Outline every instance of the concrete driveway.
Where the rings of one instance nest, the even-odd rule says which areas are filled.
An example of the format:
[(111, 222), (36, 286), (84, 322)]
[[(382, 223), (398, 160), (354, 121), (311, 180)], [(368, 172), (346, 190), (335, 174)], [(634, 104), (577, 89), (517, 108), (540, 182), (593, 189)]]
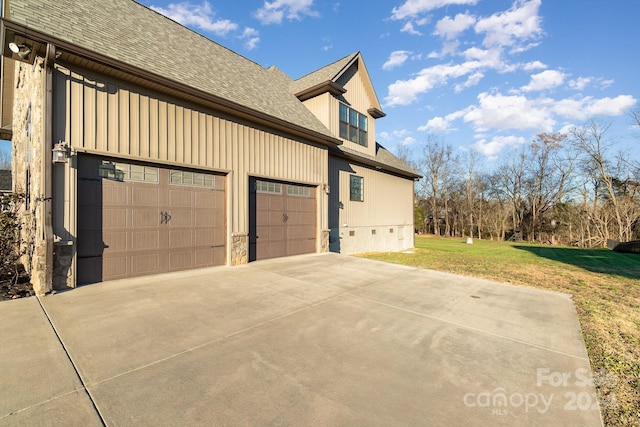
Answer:
[(573, 303), (567, 295), (518, 287), (334, 254), (316, 254), (258, 262), (239, 267), (223, 267), (97, 284), (54, 295), (0, 303), (0, 425), (154, 425), (281, 425), (408, 426), (501, 425), (594, 426), (602, 424), (590, 375), (590, 367)]

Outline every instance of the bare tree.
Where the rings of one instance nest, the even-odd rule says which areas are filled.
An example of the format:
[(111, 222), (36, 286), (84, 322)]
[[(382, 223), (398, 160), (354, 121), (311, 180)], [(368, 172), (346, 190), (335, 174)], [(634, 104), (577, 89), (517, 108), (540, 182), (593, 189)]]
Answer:
[(0, 150), (0, 169), (11, 169), (11, 156), (9, 152), (4, 151)]
[(422, 156), (418, 163), (419, 169), (423, 177), (421, 188), (423, 197), (428, 200), (430, 218), (433, 233), (437, 235), (442, 234), (439, 226), (441, 218), (445, 224), (444, 234), (448, 234), (450, 230), (450, 224), (448, 208), (448, 199), (453, 183), (453, 175), (456, 165), (456, 158), (453, 154), (452, 146), (446, 144), (431, 134), (422, 149)]
[[(627, 161), (628, 155), (621, 154), (612, 158), (612, 143), (605, 138), (609, 126), (592, 121), (582, 127), (576, 127), (570, 132), (574, 145), (582, 154), (582, 169), (591, 179), (593, 183), (593, 196), (591, 212), (598, 225), (605, 228), (600, 231), (604, 241), (610, 234), (607, 222), (611, 216), (613, 224), (612, 236), (619, 241), (631, 240), (633, 235), (633, 225), (640, 216), (637, 191), (638, 183), (631, 179), (631, 172)], [(607, 204), (602, 207), (601, 202)]]

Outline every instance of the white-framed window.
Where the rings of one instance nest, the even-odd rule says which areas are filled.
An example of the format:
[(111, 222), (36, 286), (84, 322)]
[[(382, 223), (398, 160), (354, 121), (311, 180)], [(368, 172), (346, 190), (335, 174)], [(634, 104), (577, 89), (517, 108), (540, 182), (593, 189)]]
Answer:
[(367, 138), (368, 138), (367, 116), (349, 107), (344, 104), (340, 103), (340, 109), (339, 113), (340, 117), (340, 130), (339, 128), (340, 137), (366, 147), (368, 144)]
[(256, 191), (261, 193), (282, 194), (282, 184), (274, 182), (268, 181), (259, 181), (259, 179), (256, 183)]
[(358, 176), (354, 175), (350, 175), (350, 201), (364, 201), (364, 194), (363, 181), (364, 181), (363, 177)]
[(98, 168), (98, 176), (104, 178), (122, 181), (132, 181), (152, 183), (158, 183), (159, 175), (159, 168), (155, 167), (119, 162), (115, 162), (103, 160)]
[(287, 195), (294, 196), (306, 197), (310, 197), (311, 192), (309, 187), (287, 184)]
[(209, 174), (189, 171), (175, 170), (170, 170), (169, 181), (171, 185), (179, 185), (201, 187), (210, 188), (215, 189), (215, 176)]

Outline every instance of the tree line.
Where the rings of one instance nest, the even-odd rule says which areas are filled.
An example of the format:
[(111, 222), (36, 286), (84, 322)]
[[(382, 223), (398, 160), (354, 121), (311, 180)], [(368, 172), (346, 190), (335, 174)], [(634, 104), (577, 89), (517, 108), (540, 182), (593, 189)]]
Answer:
[[(540, 134), (533, 141), (500, 162), (492, 172), (482, 171), (480, 163), (483, 158), (475, 151), (455, 152), (451, 146), (432, 135), (411, 158), (406, 148), (400, 150), (399, 156), (410, 163), (423, 177), (416, 185), (415, 225), (418, 232), (453, 237), (467, 237), (496, 240), (512, 240), (571, 245), (581, 247), (603, 247), (611, 239), (621, 241), (640, 239), (640, 163), (627, 153), (615, 151), (615, 144), (606, 137), (609, 126), (594, 121), (564, 133)], [(640, 110), (630, 116), (640, 128)]]

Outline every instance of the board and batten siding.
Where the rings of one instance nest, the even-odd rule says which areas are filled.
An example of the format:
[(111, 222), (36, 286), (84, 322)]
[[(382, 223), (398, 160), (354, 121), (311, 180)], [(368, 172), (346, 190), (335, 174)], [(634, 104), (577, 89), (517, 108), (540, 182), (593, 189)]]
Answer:
[[(353, 163), (341, 158), (329, 156), (330, 177), (329, 214), (330, 250), (346, 254), (374, 251), (401, 251), (414, 246), (413, 202), (413, 180), (400, 177)], [(364, 201), (350, 201), (350, 175), (355, 175), (363, 178)]]
[[(212, 171), (228, 173), (227, 194), (229, 229), (230, 233), (246, 233), (248, 229), (248, 195), (249, 175), (322, 186), (327, 183), (328, 165), (327, 148), (296, 139), (219, 114), (214, 111), (164, 95), (56, 64), (54, 80), (54, 140), (69, 143), (71, 150), (119, 158)], [(327, 229), (326, 197), (319, 191), (318, 222), (320, 229)], [(58, 232), (73, 234), (71, 219), (66, 219), (64, 225), (59, 223)], [(69, 196), (75, 191), (67, 187), (65, 196)]]
[[(330, 156), (329, 161), (329, 167), (335, 173), (331, 174), (330, 210), (329, 227), (333, 228), (342, 226), (346, 223), (350, 226), (364, 226), (368, 227), (386, 225), (400, 225), (413, 224), (413, 180), (396, 176), (367, 167), (358, 165), (341, 158)], [(364, 192), (364, 201), (350, 201), (350, 175), (355, 175), (363, 178)]]

